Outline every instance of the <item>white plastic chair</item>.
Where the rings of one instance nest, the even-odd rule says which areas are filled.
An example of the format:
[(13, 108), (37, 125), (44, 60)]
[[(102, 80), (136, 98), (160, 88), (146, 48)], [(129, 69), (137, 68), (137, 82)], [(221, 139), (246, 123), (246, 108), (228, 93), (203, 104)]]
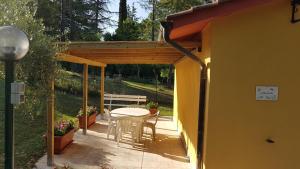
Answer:
[(122, 139), (122, 135), (126, 133), (131, 133), (132, 140), (132, 144), (134, 147), (134, 143), (137, 138), (138, 140), (139, 134), (138, 136), (139, 132), (137, 122), (135, 122), (133, 118), (129, 117), (123, 117), (117, 120), (117, 140), (118, 146), (121, 139)]
[(108, 124), (107, 135), (107, 139), (109, 139), (109, 135), (113, 132), (114, 134), (114, 138), (116, 141), (117, 137), (117, 118), (112, 117), (110, 111), (108, 109), (104, 109), (105, 112), (108, 116)]
[(152, 140), (155, 141), (156, 129), (155, 127), (157, 123), (159, 116), (160, 112), (158, 111), (155, 116), (154, 116), (151, 118), (155, 117), (155, 121), (153, 122), (145, 120), (147, 121), (144, 121), (143, 125), (142, 134), (143, 132), (145, 127), (150, 128), (152, 131)]

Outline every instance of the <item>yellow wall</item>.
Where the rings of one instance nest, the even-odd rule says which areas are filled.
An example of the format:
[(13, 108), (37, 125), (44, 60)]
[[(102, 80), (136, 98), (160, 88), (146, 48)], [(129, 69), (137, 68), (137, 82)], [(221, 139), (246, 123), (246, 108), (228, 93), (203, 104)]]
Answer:
[[(299, 158), (300, 160), (300, 110), (299, 105), (300, 87), (300, 23), (294, 24), (290, 23), (291, 8), (289, 0), (281, 0), (270, 5), (257, 7), (225, 17), (217, 19), (211, 23), (212, 34), (211, 45), (211, 74), (208, 117), (207, 129), (205, 165), (206, 169), (296, 169), (300, 168)], [(275, 102), (269, 101), (256, 101), (255, 96), (255, 85), (275, 85), (279, 87), (279, 100)], [(270, 137), (275, 140), (275, 144), (268, 144), (265, 140)]]
[(179, 63), (175, 65), (176, 71), (176, 84), (175, 93), (176, 91), (175, 98), (174, 106), (175, 116), (177, 113), (178, 123), (178, 131), (184, 136), (183, 138), (186, 144), (187, 153), (190, 157), (191, 163), (196, 164), (197, 154), (196, 152), (197, 148), (197, 140), (198, 122), (199, 100), (199, 76), (200, 66), (196, 63), (190, 59), (186, 59)]
[[(184, 142), (185, 142), (188, 156), (190, 157), (191, 164), (196, 168), (197, 162), (197, 154), (198, 132), (198, 124), (199, 104), (200, 70), (200, 65), (194, 61), (188, 58), (186, 58), (180, 62), (175, 65), (175, 74), (174, 97), (174, 121), (177, 122), (178, 127), (178, 131), (182, 134)], [(207, 46), (209, 43), (209, 26), (203, 33), (204, 42), (206, 42), (203, 48), (203, 53), (198, 53), (200, 57), (209, 55), (209, 46)]]

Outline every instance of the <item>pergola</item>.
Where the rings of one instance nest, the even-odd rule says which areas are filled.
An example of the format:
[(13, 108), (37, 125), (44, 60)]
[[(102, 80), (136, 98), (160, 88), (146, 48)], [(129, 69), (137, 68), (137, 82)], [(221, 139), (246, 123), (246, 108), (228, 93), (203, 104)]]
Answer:
[[(104, 112), (104, 90), (105, 68), (107, 64), (175, 64), (181, 60), (184, 56), (184, 55), (176, 50), (171, 46), (164, 42), (154, 41), (120, 41), (114, 42), (59, 42), (58, 45), (67, 47), (62, 53), (57, 53), (56, 57), (58, 61), (63, 61), (80, 64), (84, 65), (83, 72), (83, 107), (84, 123), (83, 134), (86, 134), (87, 129), (88, 83), (88, 66), (92, 66), (101, 67), (100, 103), (100, 112)], [(52, 80), (51, 87), (52, 93), (48, 100), (48, 105), (47, 138), (47, 162), (48, 166), (52, 166), (54, 163), (54, 116), (55, 112), (54, 103), (54, 80)], [(191, 51), (196, 49), (200, 46), (199, 42), (181, 42), (180, 45)]]

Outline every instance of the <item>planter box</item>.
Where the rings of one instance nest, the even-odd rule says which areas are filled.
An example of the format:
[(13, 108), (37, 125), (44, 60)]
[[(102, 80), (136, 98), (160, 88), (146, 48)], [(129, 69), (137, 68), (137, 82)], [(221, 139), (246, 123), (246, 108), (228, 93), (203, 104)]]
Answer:
[(149, 110), (151, 115), (152, 115), (156, 114), (158, 110), (156, 109), (158, 108), (150, 108)]
[[(91, 114), (91, 115), (87, 117), (87, 127), (91, 126), (92, 125), (96, 122), (96, 119), (97, 113), (95, 113)], [(83, 120), (84, 120), (83, 116), (80, 116), (78, 117), (79, 121), (79, 127), (82, 128), (83, 128)]]
[(70, 130), (69, 132), (62, 136), (54, 136), (54, 153), (57, 154), (61, 154), (65, 147), (73, 142), (73, 140), (75, 129)]

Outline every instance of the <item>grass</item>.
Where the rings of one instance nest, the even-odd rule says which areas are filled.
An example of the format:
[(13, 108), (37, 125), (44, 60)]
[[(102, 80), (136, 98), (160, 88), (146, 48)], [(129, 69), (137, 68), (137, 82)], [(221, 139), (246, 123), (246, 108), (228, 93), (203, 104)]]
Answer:
[[(72, 120), (76, 122), (78, 122), (77, 115), (79, 110), (82, 106), (82, 103), (83, 101), (81, 96), (71, 95), (64, 92), (56, 92), (56, 108), (55, 121), (57, 121), (61, 119), (68, 120)], [(99, 103), (98, 99), (94, 97), (90, 97), (88, 100), (88, 105), (95, 105), (99, 107)]]
[[(65, 92), (56, 92), (56, 110), (58, 110), (59, 111), (55, 114), (57, 119), (62, 118), (67, 119), (71, 119), (75, 118), (78, 112), (82, 105), (82, 96), (76, 95), (72, 95), (68, 94)], [(139, 90), (125, 86), (124, 85), (123, 83), (108, 82), (107, 86), (109, 86), (109, 89), (106, 88), (105, 90), (113, 90), (118, 92), (111, 92), (109, 93), (128, 94), (136, 94), (145, 95), (149, 96), (149, 93), (144, 91), (143, 93), (139, 92), (141, 90)], [(160, 104), (159, 108), (161, 116), (172, 116), (173, 112), (172, 105), (168, 104), (168, 103), (173, 101), (168, 99), (167, 104), (166, 102), (164, 102), (165, 104)], [(94, 105), (98, 107), (99, 107), (100, 103), (100, 98), (98, 97), (94, 97), (90, 96), (88, 100), (88, 105)], [(162, 99), (160, 95), (158, 99)], [(153, 93), (152, 96), (153, 98)]]
[[(16, 168), (25, 169), (32, 168), (34, 164), (45, 152), (45, 144), (42, 136), (46, 131), (47, 118), (46, 113), (41, 113), (33, 118), (27, 117), (24, 112), (15, 112), (15, 158)], [(61, 90), (56, 92), (56, 111), (55, 119), (70, 119), (77, 120), (76, 116), (78, 111), (82, 105), (82, 97), (80, 93), (76, 93), (70, 94)], [(105, 92), (119, 94), (146, 95), (148, 99), (155, 100), (156, 94), (155, 89), (155, 85), (126, 81), (117, 82), (112, 80), (107, 80), (105, 83)], [(158, 101), (160, 105), (159, 109), (162, 116), (172, 116), (172, 104), (173, 94), (171, 90), (161, 87), (160, 85), (158, 93)], [(4, 81), (0, 79), (0, 146), (0, 168), (4, 168), (4, 106), (4, 91)], [(65, 84), (59, 83), (62, 88), (66, 86), (81, 90), (81, 76), (70, 72), (65, 72), (64, 79), (57, 79)], [(89, 79), (90, 87), (90, 92), (95, 94), (90, 94), (88, 102), (89, 105), (94, 105), (99, 106), (100, 101), (99, 96), (99, 79)]]
[(163, 106), (159, 106), (158, 110), (160, 111), (160, 116), (172, 116), (173, 114), (173, 108), (172, 107), (161, 105)]
[[(143, 83), (135, 82), (125, 80), (122, 82), (129, 86), (135, 88), (141, 89), (149, 91), (156, 92), (156, 86), (152, 84), (147, 84)], [(165, 87), (166, 86), (160, 85), (158, 85), (158, 92), (159, 94), (173, 96), (173, 90)]]
[[(42, 114), (33, 119), (27, 117), (24, 113), (20, 112), (15, 112), (15, 119), (14, 123), (15, 127), (15, 160), (16, 168), (31, 168), (34, 163), (44, 152), (45, 147), (43, 143), (42, 135), (46, 130), (46, 114)], [(4, 151), (4, 110), (3, 112), (4, 106), (4, 93), (0, 91), (0, 115), (1, 113), (0, 120), (0, 153), (1, 151), (0, 160), (0, 168), (4, 168), (4, 163), (3, 159)], [(4, 82), (0, 80), (0, 90), (3, 91), (4, 89)]]
[[(105, 80), (105, 92), (108, 93), (117, 94), (140, 95), (145, 95), (150, 100), (156, 101), (156, 86), (152, 84), (148, 84), (144, 83), (134, 82), (127, 80), (119, 81), (109, 80)], [(79, 74), (66, 71), (62, 71), (59, 76), (56, 80), (56, 89), (70, 93), (80, 96), (82, 95), (82, 76)], [(161, 106), (162, 105), (172, 107), (173, 99), (173, 90), (167, 88), (159, 84), (157, 92), (157, 100)], [(89, 77), (89, 95), (91, 96), (98, 97), (100, 94), (100, 77)]]

